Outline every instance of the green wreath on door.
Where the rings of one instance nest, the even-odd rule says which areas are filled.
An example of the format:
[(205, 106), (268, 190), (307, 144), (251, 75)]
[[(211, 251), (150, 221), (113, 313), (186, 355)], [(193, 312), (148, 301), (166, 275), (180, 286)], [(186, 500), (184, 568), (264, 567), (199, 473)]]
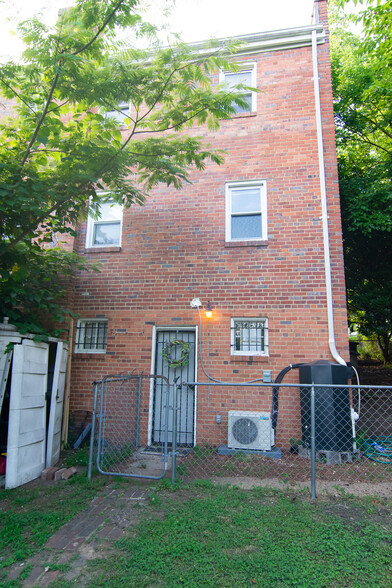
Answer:
[[(190, 352), (190, 345), (187, 343), (181, 340), (174, 339), (165, 345), (164, 350), (163, 348), (162, 356), (171, 368), (184, 367), (189, 364)], [(176, 348), (179, 347), (181, 351), (180, 357), (176, 360)]]

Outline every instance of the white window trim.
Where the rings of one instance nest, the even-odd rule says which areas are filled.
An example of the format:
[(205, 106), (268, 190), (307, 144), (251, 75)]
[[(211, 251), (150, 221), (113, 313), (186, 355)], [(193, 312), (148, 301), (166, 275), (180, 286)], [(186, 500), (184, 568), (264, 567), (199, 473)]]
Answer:
[[(268, 325), (268, 318), (264, 317), (232, 317), (230, 325), (231, 329), (231, 335), (230, 339), (231, 345), (230, 347), (231, 351), (231, 355), (236, 356), (259, 356), (268, 357), (269, 355)], [(265, 331), (264, 334), (264, 351), (239, 351), (235, 350), (235, 335), (234, 326), (236, 321), (252, 321), (263, 322)]]
[[(121, 113), (118, 111), (122, 111), (121, 112), (126, 109), (129, 111), (126, 115), (124, 112), (124, 118), (130, 118), (131, 114), (131, 103), (124, 102), (120, 102), (122, 103), (117, 104), (115, 109), (109, 110), (105, 112), (105, 118), (107, 118), (111, 117), (115, 118), (118, 123), (119, 127), (125, 127), (129, 126), (123, 121), (125, 120), (120, 120), (116, 117)], [(111, 114), (114, 113), (116, 114)]]
[(81, 348), (77, 346), (77, 340), (79, 329), (82, 328), (82, 325), (88, 323), (99, 323), (108, 325), (108, 319), (79, 319), (77, 323), (77, 328), (76, 333), (74, 353), (78, 353), (101, 354), (106, 354), (107, 348), (107, 332), (106, 335), (106, 342), (105, 348), (99, 348), (95, 349), (89, 348)]
[[(267, 229), (268, 225), (267, 220), (267, 186), (265, 180), (253, 180), (255, 181), (233, 182), (227, 182), (225, 186), (225, 207), (226, 211), (225, 228), (225, 242), (238, 242), (255, 241), (266, 242), (268, 239)], [(262, 233), (261, 237), (252, 237), (248, 238), (232, 239), (231, 234), (231, 219), (232, 215), (231, 208), (231, 189), (245, 188), (249, 187), (259, 187), (261, 194), (261, 213)]]
[[(110, 248), (116, 248), (121, 247), (122, 237), (123, 215), (123, 207), (121, 207), (120, 227), (119, 236), (119, 243), (115, 245), (113, 244), (93, 244), (94, 227), (97, 223), (98, 225), (100, 221), (99, 219), (95, 219), (90, 215), (88, 216), (86, 234), (85, 249)], [(104, 193), (100, 193), (100, 195), (104, 196)], [(100, 222), (105, 222), (104, 220)]]
[[(226, 75), (243, 72), (251, 72), (251, 81), (250, 86), (257, 88), (257, 62), (248, 62), (244, 63), (242, 62), (236, 64), (239, 65), (239, 72), (221, 71), (219, 73), (219, 83), (224, 84), (226, 79)], [(252, 103), (250, 112), (257, 112), (257, 94), (254, 90), (251, 93), (251, 99)], [(245, 115), (247, 111), (239, 113), (235, 116)]]

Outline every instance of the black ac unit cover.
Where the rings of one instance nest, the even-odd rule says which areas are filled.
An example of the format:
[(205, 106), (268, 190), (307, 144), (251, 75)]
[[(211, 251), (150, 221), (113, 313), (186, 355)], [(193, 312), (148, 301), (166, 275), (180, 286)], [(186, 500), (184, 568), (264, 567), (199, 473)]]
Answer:
[[(315, 430), (316, 450), (333, 451), (352, 451), (353, 445), (349, 390), (347, 386), (348, 380), (352, 376), (351, 369), (346, 366), (322, 360), (299, 366), (299, 376), (300, 384), (314, 384), (315, 396)], [(300, 394), (302, 435), (304, 445), (309, 447), (311, 442), (311, 387), (300, 387)], [(332, 385), (332, 387), (323, 387), (323, 385)]]

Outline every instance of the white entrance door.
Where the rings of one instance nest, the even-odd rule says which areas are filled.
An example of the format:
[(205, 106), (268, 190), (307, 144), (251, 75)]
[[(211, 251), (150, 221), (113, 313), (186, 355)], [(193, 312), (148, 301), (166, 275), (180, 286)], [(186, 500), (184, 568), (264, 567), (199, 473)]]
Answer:
[(6, 488), (14, 488), (38, 477), (45, 466), (45, 451), (46, 403), (45, 398), (47, 383), (48, 347), (47, 343), (38, 343), (25, 339), (20, 345), (15, 345), (13, 353), (13, 365), (10, 402), (6, 475)]
[(64, 394), (67, 359), (67, 349), (63, 342), (58, 342), (57, 347), (51, 395), (50, 410), (47, 439), (46, 463), (46, 467), (54, 465), (58, 462), (60, 454), (61, 444), (61, 429), (62, 423), (63, 401)]

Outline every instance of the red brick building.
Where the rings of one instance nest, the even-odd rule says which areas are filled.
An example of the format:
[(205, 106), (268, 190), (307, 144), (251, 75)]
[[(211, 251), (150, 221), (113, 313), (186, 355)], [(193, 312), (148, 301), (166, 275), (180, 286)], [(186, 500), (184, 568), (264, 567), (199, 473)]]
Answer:
[[(222, 122), (216, 134), (203, 127), (185, 132), (203, 135), (208, 143), (227, 151), (224, 165), (209, 164), (204, 172), (194, 172), (191, 184), (178, 191), (164, 187), (153, 189), (143, 207), (104, 210), (101, 220), (81, 224), (74, 249), (92, 261), (103, 264), (100, 273), (80, 273), (74, 283), (74, 309), (79, 315), (72, 360), (71, 410), (92, 409), (91, 383), (107, 375), (135, 370), (193, 381), (207, 381), (203, 368), (212, 378), (229, 382), (239, 382), (276, 376), (287, 364), (325, 359), (338, 362), (349, 359), (342, 243), (329, 54), (326, 0), (315, 1), (315, 23), (310, 26), (238, 37), (245, 42), (235, 58), (242, 66), (241, 78), (261, 91), (247, 96), (249, 108)], [(226, 444), (228, 410), (271, 411), (271, 392), (252, 389), (211, 388), (201, 387), (186, 394), (179, 425), (185, 427), (179, 440), (190, 445), (207, 441)], [(142, 396), (142, 417), (145, 422), (144, 444), (160, 440), (159, 423), (160, 399), (153, 388)], [(286, 444), (293, 431), (284, 427), (284, 412), (278, 442)], [(186, 358), (184, 367), (170, 367), (170, 358), (175, 365), (182, 352)], [(209, 302), (213, 309), (212, 319), (207, 319), (204, 310)], [(200, 299), (202, 307), (190, 307), (194, 298)], [(170, 345), (173, 339), (184, 343)], [(291, 382), (299, 376), (293, 372)]]

